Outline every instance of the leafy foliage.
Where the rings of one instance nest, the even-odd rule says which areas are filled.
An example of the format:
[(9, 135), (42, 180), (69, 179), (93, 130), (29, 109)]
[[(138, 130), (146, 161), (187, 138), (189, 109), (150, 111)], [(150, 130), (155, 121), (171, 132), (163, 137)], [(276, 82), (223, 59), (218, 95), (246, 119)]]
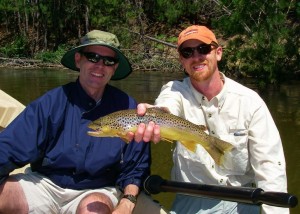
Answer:
[(40, 52), (36, 54), (35, 59), (41, 60), (43, 62), (48, 62), (55, 63), (59, 64), (62, 57), (64, 55), (67, 50), (68, 49), (64, 46), (59, 46), (57, 50), (55, 51), (48, 51)]
[[(178, 33), (185, 27), (192, 24), (199, 24), (206, 25), (213, 29), (224, 48), (223, 60), (220, 65), (222, 71), (230, 75), (245, 76), (251, 76), (257, 78), (260, 86), (263, 87), (270, 83), (275, 84), (287, 78), (291, 78), (300, 72), (299, 65), (299, 36), (300, 2), (293, 0), (279, 0), (275, 1), (253, 0), (139, 0), (55, 0), (48, 1), (23, 0), (0, 0), (0, 33), (1, 43), (0, 54), (9, 57), (36, 57), (46, 61), (57, 61), (56, 57), (60, 56), (65, 47), (78, 44), (79, 38), (88, 31), (94, 29), (106, 30), (117, 34), (124, 48), (129, 49), (140, 45), (145, 52), (149, 49), (146, 39), (141, 36), (148, 34), (157, 38), (175, 44)], [(157, 43), (156, 50), (164, 51), (164, 45)], [(131, 56), (133, 60), (144, 60), (143, 56)]]
[[(299, 36), (295, 35), (296, 29), (299, 28), (299, 23), (294, 22), (289, 15), (295, 9), (295, 5), (294, 1), (289, 2), (284, 0), (271, 2), (261, 1), (251, 1), (238, 0), (231, 2), (231, 7), (240, 12), (231, 17), (230, 21), (224, 17), (216, 25), (222, 32), (226, 32), (225, 36), (233, 38), (226, 44), (227, 52), (230, 56), (226, 57), (227, 63), (225, 69), (255, 77), (259, 80), (259, 85), (263, 87), (267, 83), (278, 83), (283, 80), (294, 72), (299, 69), (299, 63), (294, 59), (299, 58), (299, 49), (295, 47), (299, 40)], [(235, 28), (233, 26), (235, 22)]]
[(29, 43), (28, 45), (27, 38), (23, 36), (16, 36), (12, 41), (11, 43), (4, 45), (6, 46), (0, 47), (0, 54), (1, 52), (4, 57), (26, 57), (26, 53), (28, 49)]

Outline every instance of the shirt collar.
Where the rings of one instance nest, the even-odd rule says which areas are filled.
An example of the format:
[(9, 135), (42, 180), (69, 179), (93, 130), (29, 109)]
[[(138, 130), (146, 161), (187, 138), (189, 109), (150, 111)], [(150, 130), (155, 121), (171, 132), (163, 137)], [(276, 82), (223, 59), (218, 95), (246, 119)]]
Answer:
[(221, 109), (225, 101), (226, 96), (228, 89), (228, 84), (226, 84), (226, 78), (225, 73), (224, 75), (221, 71), (220, 73), (220, 77), (223, 82), (223, 87), (219, 94), (216, 97), (218, 101), (218, 108)]
[(96, 101), (89, 96), (82, 87), (79, 81), (79, 79), (77, 79), (76, 82), (78, 94), (76, 95), (78, 98), (78, 102), (79, 102), (81, 107), (86, 111), (87, 110), (89, 110), (95, 107), (97, 103), (96, 102)]

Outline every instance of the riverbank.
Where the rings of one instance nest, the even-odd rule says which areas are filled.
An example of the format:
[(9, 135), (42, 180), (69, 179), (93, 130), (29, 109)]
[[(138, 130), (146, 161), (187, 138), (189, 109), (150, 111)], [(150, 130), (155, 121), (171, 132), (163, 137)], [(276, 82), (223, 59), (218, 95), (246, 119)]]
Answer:
[[(179, 62), (175, 57), (165, 58), (156, 59), (156, 56), (151, 58), (142, 60), (139, 62), (130, 59), (131, 64), (134, 71), (140, 71), (145, 72), (149, 71), (166, 72), (166, 71), (182, 73), (183, 71), (181, 66)], [(0, 68), (18, 68), (22, 69), (27, 68), (31, 69), (32, 68), (46, 68), (65, 69), (65, 67), (59, 63), (47, 62), (40, 60), (24, 58), (8, 58), (0, 57)], [(275, 86), (279, 84), (287, 81), (296, 80), (300, 80), (300, 69), (291, 74), (283, 75), (281, 81), (270, 85)], [(226, 76), (230, 77), (234, 79), (238, 79), (251, 78), (256, 79), (258, 78), (248, 76), (244, 73), (238, 72), (226, 72), (222, 71), (226, 74)]]
[[(159, 60), (154, 57), (151, 58), (142, 60), (139, 62), (133, 61), (135, 60), (131, 60), (130, 59), (133, 70), (140, 71), (169, 71), (176, 72), (176, 71), (180, 72), (182, 71), (179, 63), (177, 59), (173, 58), (163, 58)], [(65, 68), (64, 66), (59, 63), (47, 62), (40, 60), (24, 58), (8, 58), (0, 57), (0, 68), (61, 68), (61, 69)]]
[(17, 68), (62, 68), (64, 67), (60, 64), (54, 63), (50, 63), (44, 62), (41, 60), (30, 59), (24, 58), (8, 58), (0, 57), (0, 67)]

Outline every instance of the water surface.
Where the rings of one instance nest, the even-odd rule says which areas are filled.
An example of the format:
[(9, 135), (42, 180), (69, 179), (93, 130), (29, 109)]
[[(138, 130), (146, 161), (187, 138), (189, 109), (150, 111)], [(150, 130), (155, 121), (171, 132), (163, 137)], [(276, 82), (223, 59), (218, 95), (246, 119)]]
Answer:
[[(300, 198), (300, 188), (298, 184), (300, 180), (300, 148), (299, 144), (300, 134), (300, 81), (292, 81), (282, 85), (279, 89), (273, 90), (266, 90), (261, 95), (265, 101), (269, 108), (281, 135), (287, 164), (288, 186), (289, 193), (293, 194)], [(58, 86), (77, 79), (78, 73), (69, 70), (39, 69), (8, 69), (0, 68), (0, 89), (14, 97), (25, 105), (40, 96), (48, 90)], [(156, 72), (134, 72), (126, 79), (119, 81), (112, 81), (111, 84), (125, 91), (132, 96), (139, 102), (144, 102), (153, 103), (156, 97), (159, 93), (162, 85), (171, 80), (184, 78), (184, 74), (177, 72), (168, 72), (160, 73)], [(166, 179), (170, 179), (170, 172), (172, 164), (172, 145), (168, 143), (160, 143), (152, 146), (153, 163), (151, 168), (152, 174), (157, 174)], [(170, 193), (161, 193), (153, 196), (157, 200), (163, 205), (168, 208), (173, 200), (174, 194)], [(255, 89), (255, 85), (251, 80), (242, 82), (249, 87)], [(300, 213), (299, 205), (291, 210), (292, 214)]]

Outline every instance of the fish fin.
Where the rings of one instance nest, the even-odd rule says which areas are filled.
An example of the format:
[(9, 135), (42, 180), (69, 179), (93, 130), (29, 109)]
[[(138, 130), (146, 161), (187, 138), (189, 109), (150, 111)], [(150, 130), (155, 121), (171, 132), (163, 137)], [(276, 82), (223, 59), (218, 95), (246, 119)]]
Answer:
[(131, 142), (125, 137), (120, 137), (123, 141), (127, 143), (127, 144)]
[(118, 133), (117, 136), (119, 137), (128, 144), (129, 142), (130, 144), (130, 142), (126, 134), (127, 133)]
[(205, 131), (207, 131), (208, 130), (206, 126), (204, 125), (196, 125), (198, 126), (200, 130)]
[(155, 107), (149, 108), (149, 110), (157, 111), (163, 113), (171, 113), (169, 109), (166, 107), (157, 107), (159, 106)]
[(162, 141), (165, 141), (170, 143), (174, 143), (174, 140), (171, 140), (167, 138), (161, 138)]
[(196, 145), (199, 144), (193, 141), (180, 141), (180, 143), (184, 145), (187, 149), (195, 153), (196, 151)]

